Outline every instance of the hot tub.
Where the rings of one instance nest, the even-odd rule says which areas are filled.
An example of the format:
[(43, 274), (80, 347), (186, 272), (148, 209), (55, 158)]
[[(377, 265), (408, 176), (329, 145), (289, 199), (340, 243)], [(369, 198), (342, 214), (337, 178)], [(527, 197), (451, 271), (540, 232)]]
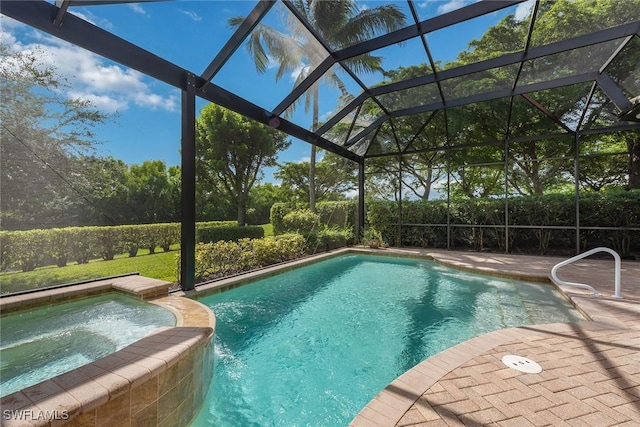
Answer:
[[(77, 349), (75, 358), (100, 357), (81, 366), (6, 395), (0, 399), (2, 426), (45, 426), (70, 424), (88, 426), (110, 426), (133, 425), (137, 426), (186, 425), (198, 410), (211, 380), (213, 360), (213, 347), (211, 343), (215, 326), (215, 319), (211, 311), (198, 302), (168, 294), (169, 283), (134, 275), (19, 295), (0, 297), (0, 314), (4, 320), (28, 311), (50, 310), (54, 312), (63, 311), (62, 317), (79, 318), (77, 339), (68, 338), (66, 329), (54, 327), (30, 340), (14, 341), (9, 351), (18, 353), (18, 359), (23, 356), (24, 368), (14, 365), (12, 369), (28, 371), (41, 369), (42, 363), (30, 353), (43, 350), (53, 356), (63, 354), (69, 346)], [(117, 333), (113, 337), (94, 333), (99, 324), (108, 322), (97, 313), (72, 314), (64, 310), (70, 300), (73, 307), (83, 299), (92, 300), (95, 295), (100, 295), (99, 302), (135, 298), (134, 306), (153, 306), (162, 313), (161, 317), (170, 316), (175, 326), (142, 325), (135, 320), (135, 315), (116, 316), (112, 328)], [(141, 338), (119, 349), (124, 337), (133, 333), (133, 328)], [(14, 324), (14, 328), (36, 329), (37, 320)], [(97, 348), (110, 353), (103, 357), (97, 354)], [(50, 322), (39, 317), (40, 322)]]

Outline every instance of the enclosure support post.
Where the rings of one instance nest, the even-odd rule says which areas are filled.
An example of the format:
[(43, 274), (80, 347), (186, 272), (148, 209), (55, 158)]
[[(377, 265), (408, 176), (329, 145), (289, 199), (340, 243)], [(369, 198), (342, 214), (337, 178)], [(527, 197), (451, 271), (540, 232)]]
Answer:
[(446, 164), (447, 162), (447, 219), (446, 224), (447, 246), (447, 250), (451, 250), (451, 219), (450, 210), (451, 206), (450, 201), (450, 196), (451, 174), (451, 156), (449, 144), (447, 138)]
[(505, 253), (509, 253), (510, 249), (509, 244), (509, 211), (508, 198), (509, 194), (508, 179), (509, 165), (508, 161), (509, 143), (508, 139), (505, 139), (504, 148), (504, 177), (505, 203), (504, 207), (505, 211), (505, 234), (504, 232), (505, 240), (504, 245), (505, 249)]
[(576, 130), (575, 137), (575, 146), (574, 169), (574, 180), (575, 202), (575, 230), (576, 236), (575, 245), (575, 253), (578, 254), (580, 253), (580, 211), (579, 206), (580, 202), (579, 191), (579, 172), (580, 168), (579, 157), (579, 146), (580, 142), (579, 138), (579, 134)]
[(401, 239), (402, 233), (402, 220), (403, 222), (402, 213), (402, 166), (401, 155), (398, 158), (398, 186), (399, 190), (398, 209), (398, 220), (396, 230), (396, 237), (395, 246), (401, 247), (402, 243), (402, 237)]
[(358, 200), (357, 237), (358, 241), (362, 240), (364, 235), (365, 213), (365, 196), (364, 192), (365, 182), (365, 168), (364, 159), (359, 163), (358, 186)]
[(181, 143), (181, 244), (180, 249), (181, 253), (180, 266), (180, 283), (183, 290), (191, 290), (195, 288), (195, 213), (196, 209), (195, 204), (196, 200), (195, 193), (196, 176), (195, 159), (195, 109), (196, 75), (187, 72), (185, 87), (182, 91)]

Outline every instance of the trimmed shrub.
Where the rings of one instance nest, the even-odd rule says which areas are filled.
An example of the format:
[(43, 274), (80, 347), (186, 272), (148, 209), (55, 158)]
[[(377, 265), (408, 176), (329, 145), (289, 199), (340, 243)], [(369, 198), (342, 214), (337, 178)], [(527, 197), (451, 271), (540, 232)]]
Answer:
[(292, 211), (297, 209), (296, 204), (286, 203), (276, 203), (272, 205), (270, 213), (270, 221), (273, 227), (273, 231), (275, 235), (281, 234), (285, 233), (285, 227), (283, 221), (284, 216), (288, 213)]
[[(325, 227), (342, 229), (347, 228), (352, 229), (355, 233), (355, 226), (357, 215), (357, 201), (333, 201), (331, 202), (320, 202), (316, 204), (316, 212), (319, 217), (319, 223)], [(288, 231), (286, 226), (283, 221), (285, 216), (293, 211), (308, 210), (308, 205), (303, 204), (283, 203), (276, 203), (271, 207), (270, 217), (270, 221), (273, 226), (274, 234), (281, 234)]]
[(298, 234), (282, 234), (284, 235), (266, 237), (262, 239), (255, 239), (251, 241), (251, 248), (252, 256), (255, 260), (254, 268), (282, 262), (297, 258), (304, 253), (304, 237)]
[(242, 254), (242, 248), (237, 242), (227, 241), (219, 241), (196, 245), (196, 255), (195, 260), (196, 264), (195, 271), (196, 278), (204, 278), (217, 275), (224, 276), (235, 273), (242, 270), (244, 264), (241, 260)]
[(49, 236), (46, 253), (54, 259), (58, 267), (62, 267), (66, 266), (69, 258), (69, 235), (65, 228), (57, 228), (48, 230)]
[(69, 241), (69, 257), (73, 260), (80, 264), (88, 263), (89, 260), (98, 256), (100, 252), (100, 246), (98, 229), (103, 228), (104, 227), (72, 227), (64, 229), (67, 230)]
[(318, 214), (313, 212), (308, 209), (298, 209), (300, 210), (295, 210), (288, 213), (282, 218), (282, 226), (285, 231), (299, 233), (305, 236), (318, 228), (320, 218)]
[(357, 202), (353, 200), (347, 201), (338, 201), (320, 202), (316, 204), (316, 211), (320, 218), (320, 222), (328, 228), (347, 229), (355, 230), (357, 219)]
[(143, 234), (141, 226), (135, 225), (126, 225), (122, 226), (123, 242), (125, 250), (128, 254), (129, 257), (135, 257), (138, 251), (142, 244), (142, 236)]
[[(256, 239), (242, 239), (237, 242), (229, 241), (221, 241), (206, 243), (197, 243), (196, 248), (196, 260), (195, 273), (197, 281), (201, 281), (229, 275), (297, 258), (303, 253), (304, 241), (302, 236), (295, 234), (288, 234), (279, 236)], [(180, 265), (178, 255), (178, 266)]]
[(47, 230), (27, 230), (25, 231), (16, 231), (10, 233), (9, 256), (11, 265), (19, 268), (24, 272), (33, 270), (38, 267), (45, 255), (43, 248), (47, 248), (48, 238)]
[(167, 223), (163, 224), (158, 224), (158, 229), (157, 229), (159, 241), (159, 246), (163, 249), (164, 253), (169, 251), (171, 245), (180, 243), (181, 235), (181, 229), (179, 223)]
[(337, 229), (326, 229), (309, 233), (306, 239), (305, 252), (309, 254), (341, 248), (354, 243), (354, 233), (349, 229)]
[(116, 254), (122, 253), (126, 251), (125, 241), (123, 238), (123, 231), (122, 227), (114, 226), (112, 227), (96, 227), (95, 233), (99, 242), (99, 249), (98, 249), (103, 260), (113, 260)]
[(13, 262), (11, 258), (12, 254), (11, 245), (11, 238), (12, 234), (4, 231), (0, 231), (0, 271), (5, 271), (9, 269)]

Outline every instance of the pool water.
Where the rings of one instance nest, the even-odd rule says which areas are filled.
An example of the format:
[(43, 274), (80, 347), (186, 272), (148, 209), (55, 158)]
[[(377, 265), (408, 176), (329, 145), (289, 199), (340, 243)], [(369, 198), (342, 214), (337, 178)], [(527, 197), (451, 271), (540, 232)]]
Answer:
[(172, 313), (162, 307), (119, 294), (107, 294), (54, 305), (3, 316), (0, 322), (0, 396), (4, 396), (94, 361), (118, 350), (140, 339), (162, 326), (175, 326), (176, 320)]
[(424, 359), (458, 343), (492, 330), (528, 324), (585, 320), (552, 286), (492, 278), (464, 273), (439, 266), (431, 261), (363, 255), (348, 255), (313, 264), (221, 293), (200, 298), (216, 315), (214, 376), (203, 408), (191, 426), (346, 426), (377, 393), (398, 376)]

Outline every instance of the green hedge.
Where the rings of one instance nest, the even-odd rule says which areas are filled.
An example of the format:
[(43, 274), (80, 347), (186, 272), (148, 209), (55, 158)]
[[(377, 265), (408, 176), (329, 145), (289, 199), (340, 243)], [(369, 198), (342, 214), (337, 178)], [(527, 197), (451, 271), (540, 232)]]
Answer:
[(275, 235), (283, 234), (285, 231), (285, 226), (283, 220), (285, 215), (290, 212), (304, 207), (302, 206), (299, 207), (294, 204), (286, 203), (274, 203), (271, 208), (270, 215), (270, 221), (273, 227), (273, 231)]
[[(55, 264), (62, 267), (69, 262), (86, 263), (92, 259), (101, 258), (109, 261), (119, 254), (127, 253), (132, 257), (136, 256), (140, 248), (146, 248), (153, 254), (158, 247), (168, 252), (171, 245), (180, 243), (181, 231), (179, 223), (153, 224), (92, 227), (74, 227), (0, 232), (0, 271), (15, 269), (30, 271), (40, 266)], [(235, 221), (220, 221), (218, 222), (204, 222), (196, 224), (196, 230), (218, 228), (217, 234), (233, 240), (248, 237), (262, 237), (264, 232), (261, 227), (237, 227)], [(233, 228), (253, 228), (242, 233), (228, 231)]]
[(216, 242), (221, 241), (231, 241), (236, 242), (242, 239), (247, 238), (251, 239), (264, 237), (264, 229), (259, 226), (245, 226), (241, 227), (236, 225), (232, 226), (226, 225), (220, 226), (201, 226), (196, 229), (196, 241), (200, 243)]
[[(547, 228), (542, 226), (575, 226), (575, 195), (550, 194), (537, 197), (522, 196), (509, 198), (508, 202), (510, 226), (540, 226), (540, 228), (509, 228), (509, 246), (512, 251), (545, 254), (551, 249), (571, 249), (575, 247), (575, 231)], [(640, 190), (619, 192), (584, 192), (580, 194), (580, 212), (581, 242), (584, 249), (600, 246), (611, 246), (623, 256), (628, 256), (631, 252), (640, 250), (640, 233), (636, 231), (620, 230), (585, 230), (589, 227), (640, 227)], [(402, 201), (403, 226), (400, 235), (396, 224), (398, 216), (398, 202), (372, 201), (367, 203), (367, 225), (380, 231), (386, 242), (396, 245), (447, 248), (447, 226), (426, 225), (422, 224), (447, 224), (447, 202), (441, 200), (425, 201)], [(487, 248), (504, 250), (505, 199), (466, 199), (450, 201), (449, 219), (451, 226), (451, 244), (453, 248), (472, 248), (478, 250)], [(469, 225), (483, 225), (484, 227), (466, 227)]]
[(202, 227), (213, 227), (234, 226), (238, 226), (237, 221), (233, 220), (226, 220), (224, 221), (205, 221), (196, 223), (196, 229), (198, 229)]
[[(354, 233), (357, 215), (357, 205), (356, 201), (345, 201), (322, 202), (316, 203), (316, 212), (319, 217), (320, 224), (327, 228), (349, 229)], [(302, 204), (280, 203), (276, 203), (271, 207), (270, 221), (273, 226), (274, 234), (281, 234), (287, 232), (287, 227), (284, 222), (284, 217), (291, 212), (298, 210), (303, 210), (308, 209), (308, 205)]]
[(313, 231), (306, 236), (305, 248), (305, 252), (309, 254), (331, 250), (354, 244), (354, 233), (348, 229), (326, 229), (319, 231)]
[(282, 219), (282, 226), (286, 232), (295, 232), (304, 235), (306, 235), (320, 227), (320, 215), (317, 214), (308, 209), (298, 209), (288, 212)]
[[(304, 254), (304, 238), (297, 234), (285, 234), (278, 236), (274, 236), (258, 239), (242, 239), (237, 242), (229, 241), (221, 241), (206, 243), (197, 243), (195, 250), (196, 263), (195, 268), (196, 280), (199, 282), (261, 267), (294, 259)], [(181, 261), (178, 256), (178, 267)]]

